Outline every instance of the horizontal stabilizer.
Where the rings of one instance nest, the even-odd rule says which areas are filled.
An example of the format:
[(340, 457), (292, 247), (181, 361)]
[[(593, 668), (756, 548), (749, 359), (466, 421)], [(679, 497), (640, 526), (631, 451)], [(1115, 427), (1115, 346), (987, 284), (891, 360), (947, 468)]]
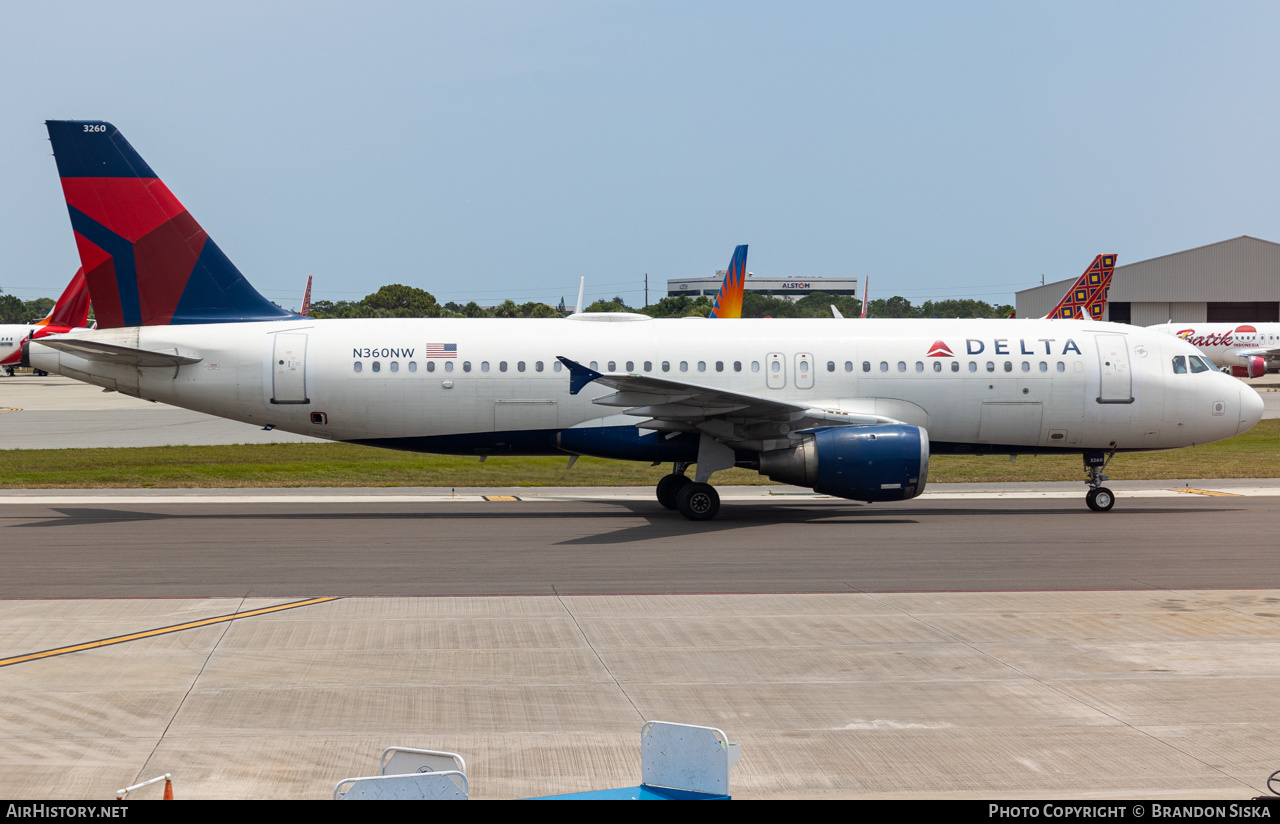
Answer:
[(176, 367), (200, 362), (202, 358), (179, 355), (175, 352), (156, 352), (94, 341), (59, 337), (40, 340), (41, 345), (91, 360), (131, 364), (142, 367)]

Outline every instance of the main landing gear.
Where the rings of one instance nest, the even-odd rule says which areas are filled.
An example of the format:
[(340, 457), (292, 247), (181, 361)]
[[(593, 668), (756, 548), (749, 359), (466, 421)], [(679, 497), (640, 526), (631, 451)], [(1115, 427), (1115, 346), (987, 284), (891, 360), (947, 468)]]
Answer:
[(1116, 453), (1105, 454), (1100, 452), (1085, 453), (1083, 457), (1085, 469), (1089, 472), (1090, 478), (1086, 483), (1091, 487), (1086, 496), (1086, 504), (1092, 511), (1103, 512), (1110, 511), (1115, 504), (1115, 497), (1113, 492), (1101, 484), (1109, 479), (1103, 472)]
[(665, 508), (677, 510), (689, 520), (700, 521), (712, 520), (718, 512), (720, 503), (718, 492), (709, 484), (695, 482), (684, 474), (688, 467), (689, 463), (676, 463), (672, 474), (666, 475), (658, 483), (656, 490), (658, 502)]

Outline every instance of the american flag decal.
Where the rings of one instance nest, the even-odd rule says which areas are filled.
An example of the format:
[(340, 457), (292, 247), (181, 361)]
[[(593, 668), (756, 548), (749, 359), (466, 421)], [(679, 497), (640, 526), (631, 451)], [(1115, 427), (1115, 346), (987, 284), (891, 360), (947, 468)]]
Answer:
[(457, 358), (457, 345), (454, 343), (427, 343), (425, 346), (426, 358)]

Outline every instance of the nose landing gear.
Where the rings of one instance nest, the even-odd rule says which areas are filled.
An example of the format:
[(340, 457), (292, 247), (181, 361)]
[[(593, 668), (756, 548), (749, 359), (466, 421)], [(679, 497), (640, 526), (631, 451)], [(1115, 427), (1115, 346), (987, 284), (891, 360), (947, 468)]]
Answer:
[(1104, 512), (1110, 510), (1114, 504), (1114, 494), (1107, 488), (1103, 487), (1099, 487), (1090, 490), (1086, 496), (1086, 503), (1091, 510)]
[(1086, 482), (1090, 489), (1086, 496), (1086, 504), (1092, 511), (1103, 512), (1110, 511), (1114, 505), (1115, 499), (1114, 492), (1101, 485), (1110, 478), (1102, 473), (1116, 454), (1114, 450), (1108, 454), (1097, 452), (1085, 453), (1083, 457), (1085, 469), (1089, 472), (1090, 478)]

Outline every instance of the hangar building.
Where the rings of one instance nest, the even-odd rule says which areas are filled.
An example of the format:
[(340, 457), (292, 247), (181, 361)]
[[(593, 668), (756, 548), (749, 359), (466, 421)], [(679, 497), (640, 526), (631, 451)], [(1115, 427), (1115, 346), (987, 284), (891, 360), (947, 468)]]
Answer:
[[(1198, 322), (1280, 322), (1280, 244), (1247, 236), (1240, 237), (1116, 267), (1103, 320), (1146, 326), (1173, 321)], [(1016, 311), (1019, 318), (1043, 317), (1056, 305), (1079, 274), (1067, 279), (1016, 292)]]

